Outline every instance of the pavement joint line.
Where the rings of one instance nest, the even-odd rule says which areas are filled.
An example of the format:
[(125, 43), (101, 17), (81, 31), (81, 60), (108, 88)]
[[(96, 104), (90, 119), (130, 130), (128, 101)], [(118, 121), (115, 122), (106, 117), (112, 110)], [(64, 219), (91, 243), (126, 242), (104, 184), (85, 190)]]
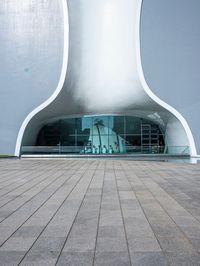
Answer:
[[(15, 172), (11, 174), (10, 172), (12, 172), (7, 170), (6, 170), (4, 175), (2, 176), (1, 177), (2, 171), (1, 169), (0, 172), (0, 184), (1, 184), (6, 181), (12, 179), (14, 177), (16, 177), (14, 176), (20, 173), (16, 170), (13, 171)], [(22, 172), (24, 172), (23, 170)]]
[[(14, 198), (13, 198), (7, 202), (0, 206), (0, 209), (11, 202), (15, 200), (19, 197), (26, 193), (27, 192), (40, 184), (45, 181), (49, 179), (49, 176), (45, 177), (37, 183), (31, 186), (31, 187), (24, 191), (20, 194), (18, 195)], [(40, 175), (35, 178), (40, 178), (42, 176), (46, 174), (45, 170), (41, 175)], [(51, 170), (51, 172), (50, 170), (51, 174), (54, 174), (54, 171)], [(3, 196), (7, 195), (5, 196), (8, 196), (9, 193), (13, 191), (8, 192), (8, 193)], [(30, 180), (31, 182), (34, 178)], [(29, 200), (25, 202), (26, 204)], [(61, 170), (59, 171), (63, 171), (65, 170)], [(21, 208), (23, 205), (25, 204), (21, 205)], [(15, 190), (14, 188), (13, 192)], [(37, 192), (36, 196), (38, 194)], [(33, 195), (32, 199), (34, 197)]]
[[(131, 257), (130, 252), (128, 240), (126, 228), (125, 224), (124, 217), (122, 209), (121, 201), (120, 199), (119, 190), (118, 183), (116, 177), (116, 172), (115, 167), (114, 167), (114, 171), (115, 181), (116, 187), (118, 198), (118, 200), (120, 208), (122, 220), (124, 229), (125, 236), (126, 242), (128, 253), (130, 265), (132, 265)], [(113, 165), (114, 166), (114, 162)]]
[[(3, 194), (1, 195), (0, 193), (0, 198), (4, 196), (10, 192), (11, 192), (20, 187), (28, 183), (35, 178), (39, 177), (41, 173), (38, 174), (38, 176), (35, 172), (35, 176), (33, 173), (33, 178), (30, 179), (23, 183), (18, 186), (17, 186)], [(20, 181), (19, 180), (15, 180), (17, 181), (12, 182), (1, 188), (0, 187), (0, 192), (2, 189), (6, 189), (5, 188), (10, 186), (11, 185), (16, 183)], [(25, 178), (27, 174), (26, 172), (28, 172), (28, 169), (23, 175), (23, 176), (22, 178), (20, 173), (20, 179)], [(43, 175), (45, 173), (44, 171)]]
[(0, 224), (6, 220), (8, 218), (14, 213), (16, 212), (26, 204), (36, 197), (47, 188), (50, 186), (59, 179), (62, 178), (62, 174), (64, 173), (61, 173), (61, 174), (55, 177), (55, 179), (54, 179), (46, 186), (36, 194), (33, 196), (28, 200), (21, 205), (6, 217), (0, 221)]
[[(178, 200), (176, 199), (165, 190), (155, 181), (152, 178), (153, 182), (155, 182), (164, 193), (168, 195), (167, 196), (171, 198), (177, 202), (181, 207), (182, 208), (197, 221), (199, 224), (200, 226), (200, 222), (198, 218), (197, 218), (178, 202)], [(167, 210), (165, 210), (165, 208), (156, 197), (152, 191), (145, 185), (145, 183), (143, 183), (145, 187), (147, 187), (147, 188), (151, 194), (152, 194), (155, 199), (159, 204), (165, 211), (172, 220), (174, 221), (170, 214), (169, 214)], [(176, 223), (176, 222), (174, 223), (180, 228)]]
[[(41, 177), (42, 176), (46, 174), (45, 171), (42, 173), (41, 173), (38, 175), (34, 177), (30, 180), (29, 180), (25, 183), (13, 189), (2, 195), (0, 195), (0, 198), (7, 196), (8, 196), (9, 193), (14, 191), (19, 188), (20, 188), (28, 183), (29, 183), (36, 179)], [(23, 192), (14, 198), (9, 201), (9, 202), (16, 199), (16, 198), (20, 196), (29, 190), (28, 188), (27, 190)], [(41, 182), (39, 182), (32, 186), (30, 189), (35, 186), (37, 185), (43, 181), (49, 178), (50, 177), (45, 177), (45, 178), (41, 180)], [(5, 204), (0, 206), (0, 208), (6, 205), (8, 202), (6, 203)]]
[[(143, 181), (141, 179), (141, 181), (146, 188), (148, 192), (149, 191), (150, 192), (156, 201), (167, 215), (176, 225), (184, 236), (190, 243), (198, 255), (199, 251), (198, 250), (193, 244), (190, 240), (185, 234), (181, 228), (177, 224), (174, 220), (169, 214), (165, 208), (160, 203), (156, 198), (149, 188), (145, 185)], [(151, 227), (158, 242), (160, 246), (161, 246), (159, 239), (157, 238), (155, 233), (151, 225), (151, 224), (148, 219), (144, 210), (143, 209), (142, 207), (142, 209), (143, 211)], [(162, 246), (161, 249), (163, 252), (164, 253), (166, 254), (168, 252), (164, 250), (163, 251)], [(137, 195), (136, 196), (137, 198)], [(167, 259), (167, 256), (166, 257)]]
[(102, 186), (101, 197), (100, 201), (99, 212), (97, 226), (97, 230), (96, 234), (95, 245), (94, 249), (93, 258), (92, 265), (94, 266), (95, 261), (95, 257), (97, 246), (97, 242), (99, 231), (100, 217), (102, 205), (103, 193), (104, 184), (105, 176), (105, 168), (104, 166), (103, 179)]
[[(68, 178), (68, 179), (63, 182), (54, 192), (54, 193), (49, 196), (34, 212), (18, 227), (4, 242), (0, 245), (0, 247), (3, 246), (6, 241), (15, 234), (15, 232), (25, 224), (39, 209), (54, 195), (66, 182), (72, 178), (73, 174), (69, 177)], [(5, 219), (0, 222), (1, 223), (7, 219), (8, 217), (5, 218)], [(52, 183), (56, 181), (57, 180), (59, 179), (55, 179)], [(62, 173), (59, 177), (60, 178), (62, 177)], [(46, 188), (47, 187), (43, 188), (46, 189)], [(22, 206), (19, 208), (20, 209)], [(50, 183), (49, 185), (51, 185)]]
[[(141, 204), (140, 200), (139, 200), (137, 195), (136, 194), (133, 189), (132, 190), (135, 196), (142, 211), (152, 231), (154, 235), (154, 236), (156, 239), (159, 245), (161, 251), (163, 251), (162, 247), (159, 240), (158, 239), (155, 233), (149, 220)], [(133, 188), (131, 183), (130, 182), (128, 178), (125, 170), (124, 169), (123, 165), (121, 164), (124, 171), (125, 176), (131, 188), (132, 188)]]
[(68, 232), (66, 238), (60, 251), (56, 261), (55, 264), (55, 266), (58, 264), (60, 258), (66, 244), (71, 231), (75, 222), (79, 212), (83, 203), (87, 193), (94, 177), (97, 170), (96, 167), (95, 169), (89, 183), (82, 199), (78, 208), (77, 212), (75, 216)]
[[(21, 260), (20, 261), (18, 265), (20, 265), (28, 254), (31, 249), (37, 241), (47, 227), (50, 223), (52, 220), (56, 215), (66, 201), (71, 194), (78, 184), (83, 178), (83, 177), (88, 169), (85, 169), (85, 173), (84, 171), (78, 180), (74, 185), (73, 188), (72, 188), (67, 196), (63, 201), (56, 211), (50, 219), (49, 221), (42, 230), (39, 235), (35, 240), (29, 249), (25, 254)], [(76, 169), (72, 176), (77, 172), (75, 171), (79, 171), (81, 169)]]
[[(5, 162), (5, 167), (17, 168), (20, 174), (25, 167), (34, 175), (33, 164), (39, 172), (46, 168), (46, 173), (50, 178), (37, 180), (35, 190), (33, 186), (33, 177), (31, 177), (31, 185), (27, 184), (7, 194), (13, 195), (17, 200), (12, 199), (10, 204), (0, 207), (0, 213), (2, 218), (28, 199), (42, 187), (46, 186), (46, 190), (33, 198), (31, 202), (20, 207), (18, 211), (14, 211), (8, 220), (0, 224), (2, 233), (1, 240), (3, 242), (0, 254), (0, 263), (14, 265), (31, 265), (34, 258), (34, 263), (52, 265), (66, 263), (80, 265), (79, 259), (83, 257), (88, 261), (87, 266), (105, 262), (104, 265), (115, 265), (115, 256), (111, 244), (107, 243), (107, 236), (116, 237), (118, 250), (125, 250), (119, 257), (119, 266), (121, 259), (129, 265), (129, 261), (134, 265), (136, 258), (136, 263), (148, 265), (180, 265), (184, 264), (198, 266), (200, 259), (200, 231), (199, 226), (200, 212), (197, 204), (192, 205), (193, 201), (199, 202), (200, 190), (196, 184), (200, 184), (200, 165), (195, 166), (175, 165), (164, 163), (140, 162), (107, 160), (79, 161), (74, 162), (75, 167), (69, 167), (70, 160), (54, 161), (35, 161), (33, 163), (29, 162), (9, 163)], [(53, 180), (52, 172), (63, 175), (62, 179), (48, 188), (46, 184)], [(67, 179), (72, 172), (77, 173), (71, 181), (56, 193), (56, 188)], [(106, 246), (99, 247), (98, 238), (101, 229), (100, 225), (107, 225), (112, 228), (103, 229), (101, 237), (105, 237), (101, 243)], [(83, 172), (86, 174), (77, 189), (74, 184), (80, 177)], [(74, 185), (75, 190), (64, 205), (63, 201)], [(152, 237), (148, 245), (140, 238), (144, 235)], [(140, 226), (140, 219), (134, 222), (138, 215), (144, 223), (144, 232)], [(119, 222), (120, 228), (115, 229), (115, 219)], [(103, 199), (104, 187), (107, 197), (105, 197), (105, 209)], [(100, 218), (101, 208), (104, 212), (102, 223)], [(0, 198), (4, 200), (10, 200), (9, 196), (4, 196)], [(95, 220), (90, 223), (90, 214)], [(0, 175), (4, 164), (0, 164)], [(113, 209), (117, 209), (117, 213), (108, 211)], [(130, 252), (131, 260), (128, 255), (127, 248)], [(89, 247), (84, 245), (86, 239)], [(45, 236), (49, 240), (46, 244)], [(26, 195), (19, 198), (22, 193)], [(9, 174), (14, 172), (7, 170)], [(88, 226), (83, 226), (88, 222)], [(58, 227), (62, 225), (64, 229)], [(52, 171), (47, 168), (51, 167)]]
[[(179, 181), (180, 182), (180, 180), (179, 179), (181, 178), (176, 178), (178, 177), (176, 176), (180, 174), (180, 169), (179, 172), (175, 173), (177, 172), (174, 173), (174, 172), (171, 173), (171, 177), (174, 179)], [(183, 183), (187, 185), (191, 184), (186, 180), (183, 180), (181, 179), (181, 183)], [(164, 176), (163, 179), (164, 179), (171, 184), (169, 181), (170, 180), (167, 180)], [(188, 174), (187, 175), (188, 177)]]
[[(40, 173), (29, 180), (25, 183), (18, 187), (17, 187), (10, 191), (5, 194), (1, 195), (0, 198), (19, 188), (27, 184), (28, 183), (29, 183), (35, 180), (36, 177), (36, 179), (39, 178), (45, 174), (46, 174), (46, 172), (44, 169), (43, 172)], [(41, 183), (42, 182), (39, 182), (37, 183), (31, 187), (31, 188)], [(56, 171), (51, 170), (49, 171), (51, 174), (55, 172)], [(48, 176), (45, 178), (41, 180), (43, 181), (49, 178), (49, 176)], [(28, 188), (27, 190), (20, 194), (21, 195), (25, 192), (29, 190)], [(65, 170), (61, 170), (59, 171), (63, 171)], [(0, 209), (2, 206), (4, 205), (0, 206)], [(17, 198), (19, 196), (18, 194)]]
[[(5, 182), (9, 182), (5, 185), (5, 184), (1, 187), (0, 186), (0, 191), (6, 188), (7, 187), (9, 187), (11, 185), (19, 182), (19, 180), (15, 180), (13, 183), (10, 177), (9, 179), (3, 182), (7, 183)], [(20, 178), (22, 174), (24, 178), (26, 175), (27, 172), (28, 174), (28, 170), (26, 171), (23, 172), (25, 173), (18, 173), (18, 175), (13, 177), (16, 178)]]
[[(165, 190), (159, 185), (164, 191), (166, 193), (177, 202), (178, 202), (179, 205), (183, 208), (185, 209), (183, 210), (186, 210), (193, 218), (197, 220), (197, 222), (199, 222), (200, 224), (200, 217), (199, 219), (190, 212), (187, 207), (184, 207), (179, 203), (179, 199), (176, 199), (173, 195), (169, 194), (170, 193)], [(188, 195), (183, 192), (179, 189), (176, 190), (178, 191), (185, 194), (187, 197)], [(171, 184), (170, 181), (169, 183), (167, 179), (166, 181), (167, 183)], [(155, 180), (153, 181), (157, 183)], [(199, 203), (197, 201), (194, 202)]]

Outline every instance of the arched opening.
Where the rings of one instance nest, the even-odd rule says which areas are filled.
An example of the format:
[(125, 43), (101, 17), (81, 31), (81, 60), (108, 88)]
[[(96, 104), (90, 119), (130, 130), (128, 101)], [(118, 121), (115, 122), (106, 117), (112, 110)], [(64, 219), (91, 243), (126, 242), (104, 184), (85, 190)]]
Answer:
[(135, 116), (120, 116), (116, 115), (112, 116), (88, 116), (68, 118), (66, 117), (55, 118), (44, 123), (37, 131), (34, 137), (21, 147), (21, 155), (28, 154), (89, 154), (93, 155), (98, 154), (178, 154), (180, 150), (185, 154), (189, 153), (188, 146), (169, 146), (166, 131), (168, 129), (149, 119)]
[[(194, 140), (188, 124), (178, 111), (163, 101), (151, 91), (145, 80), (142, 68), (140, 52), (140, 20), (142, 0), (128, 0), (125, 5), (121, 0), (113, 1), (112, 5), (108, 5), (107, 0), (99, 1), (88, 0), (83, 2), (68, 0), (68, 11), (66, 5), (66, 1), (63, 2), (65, 21), (64, 26), (65, 40), (61, 78), (54, 94), (42, 104), (32, 111), (25, 119), (20, 129), (16, 144), (16, 155), (31, 153), (45, 153), (49, 154), (68, 153), (106, 153), (112, 152), (125, 153), (138, 153), (180, 155), (196, 155), (196, 150)], [(140, 131), (137, 135), (133, 133), (138, 122)], [(87, 119), (90, 120), (88, 127), (82, 127)], [(111, 24), (108, 18), (110, 11), (113, 17)], [(128, 135), (127, 125), (132, 126)], [(158, 135), (154, 140), (154, 131)], [(67, 18), (69, 9), (69, 24)], [(107, 116), (109, 122), (104, 121)], [(70, 33), (67, 39), (68, 28)], [(48, 139), (45, 134), (49, 134)]]

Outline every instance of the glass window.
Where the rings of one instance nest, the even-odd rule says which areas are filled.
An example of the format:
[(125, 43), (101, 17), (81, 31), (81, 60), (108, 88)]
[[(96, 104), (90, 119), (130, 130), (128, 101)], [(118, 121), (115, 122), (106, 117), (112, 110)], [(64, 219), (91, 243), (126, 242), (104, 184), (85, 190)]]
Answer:
[(59, 146), (59, 152), (66, 153), (102, 154), (121, 153), (140, 153), (145, 151), (147, 153), (154, 153), (163, 152), (165, 147), (164, 136), (158, 125), (148, 120), (131, 116), (95, 116), (91, 117), (87, 117), (59, 119), (55, 122), (49, 123), (40, 130), (37, 140), (36, 145), (41, 146), (55, 146), (56, 150)]
[(96, 116), (98, 117), (93, 117), (93, 121), (92, 126), (93, 131), (92, 134), (95, 135), (108, 135), (109, 129), (108, 131), (109, 127), (109, 118), (106, 116)]
[(135, 135), (139, 134), (140, 136), (141, 132), (141, 119), (136, 117), (125, 117), (125, 129), (126, 135), (130, 135), (137, 134)]
[(91, 134), (92, 126), (92, 118), (90, 117), (83, 117), (81, 118), (77, 118), (76, 121), (76, 125), (77, 135), (89, 135)]
[(75, 119), (65, 119), (61, 120), (61, 145), (64, 146), (75, 146)]
[(124, 135), (125, 131), (124, 125), (125, 123), (124, 124), (125, 121), (124, 116), (114, 116), (113, 118), (113, 122), (110, 127), (110, 134), (114, 134), (116, 133), (118, 135)]

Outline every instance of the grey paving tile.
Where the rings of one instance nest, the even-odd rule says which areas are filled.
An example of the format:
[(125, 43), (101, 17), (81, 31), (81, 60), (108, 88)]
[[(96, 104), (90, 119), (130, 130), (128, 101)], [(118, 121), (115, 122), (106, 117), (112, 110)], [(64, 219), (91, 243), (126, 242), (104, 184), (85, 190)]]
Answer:
[(124, 227), (122, 226), (118, 226), (112, 225), (114, 226), (99, 226), (98, 231), (98, 236), (101, 237), (110, 237), (117, 238), (115, 237), (120, 236), (124, 235)]
[(55, 265), (56, 263), (57, 258), (59, 253), (56, 251), (44, 251), (43, 249), (42, 253), (40, 250), (32, 250), (32, 252), (26, 256), (20, 264), (21, 265), (26, 266), (30, 265), (33, 266), (37, 266), (41, 265), (44, 266)]
[(91, 235), (88, 234), (87, 237), (85, 237), (77, 235), (68, 239), (66, 244), (64, 248), (64, 252), (69, 252), (67, 251), (74, 252), (81, 252), (94, 251), (95, 245), (95, 238)]
[(172, 252), (170, 253), (166, 253), (166, 256), (170, 264), (170, 266), (200, 266), (200, 255), (197, 253), (195, 253), (191, 254), (186, 252), (186, 253), (181, 252), (181, 253)]
[(39, 237), (32, 248), (29, 253), (31, 253), (33, 251), (39, 251), (43, 252), (50, 251), (50, 252), (57, 251), (61, 251), (61, 250), (63, 246), (65, 241), (65, 237), (41, 237), (43, 236)]
[[(92, 265), (94, 251), (96, 247), (95, 265), (130, 265), (128, 254), (128, 248), (131, 252), (132, 265), (166, 265), (166, 260), (161, 251), (160, 244), (167, 257), (167, 261), (172, 265), (199, 265), (199, 256), (197, 252), (200, 248), (200, 213), (199, 208), (200, 200), (200, 166), (167, 164), (159, 162), (110, 161), (64, 160), (51, 160), (22, 160), (10, 161), (5, 166), (0, 160), (0, 174), (4, 172), (2, 184), (7, 185), (0, 191), (1, 200), (0, 205), (7, 204), (0, 209), (0, 221), (6, 218), (0, 225), (0, 244), (7, 240), (0, 249), (0, 265), (5, 262), (5, 265), (17, 265), (24, 255), (28, 251), (21, 265), (55, 265), (66, 238), (68, 237), (67, 242), (59, 261), (60, 265)], [(66, 196), (66, 192), (73, 184), (73, 180), (65, 184), (65, 180), (76, 171), (73, 177), (76, 180), (85, 173), (85, 177), (81, 184), (75, 187), (71, 197), (58, 209)], [(102, 188), (102, 181), (104, 177), (104, 184), (98, 232), (97, 244), (95, 247)], [(90, 180), (96, 168), (95, 181), (91, 183), (89, 190), (82, 205), (81, 203)], [(35, 195), (55, 178), (55, 182), (36, 196)], [(53, 195), (60, 184), (62, 188), (54, 197)], [(125, 237), (125, 231), (128, 239), (128, 246)], [(34, 195), (34, 200), (27, 201)], [(47, 203), (40, 209), (46, 199)], [(33, 246), (32, 245), (38, 236), (39, 237)], [(29, 217), (33, 217), (26, 222)]]
[(129, 238), (128, 236), (128, 240), (129, 248), (130, 252), (154, 252), (161, 251), (161, 249), (158, 242), (155, 237), (147, 237), (133, 238)]
[(97, 241), (97, 245), (96, 249), (98, 252), (113, 251), (127, 251), (127, 246), (126, 242), (125, 237), (123, 234), (122, 236), (114, 237), (98, 237)]
[(63, 252), (60, 257), (58, 261), (58, 266), (88, 266), (93, 265), (93, 261), (94, 253), (92, 252)]
[(5, 242), (3, 246), (0, 247), (0, 251), (28, 251), (31, 246), (35, 239), (35, 238), (14, 237), (15, 238), (10, 238)]
[(136, 252), (131, 254), (130, 253), (132, 266), (168, 266), (168, 262), (166, 257), (165, 256), (162, 252)]
[(150, 226), (146, 220), (146, 219), (140, 224), (136, 222), (136, 224), (133, 219), (131, 220), (128, 221), (128, 223), (125, 219), (125, 226), (126, 232), (130, 239), (131, 238), (150, 237), (154, 238), (155, 237), (153, 232)]
[(24, 252), (16, 251), (0, 251), (0, 265), (3, 266), (17, 266), (23, 256), (24, 256)]
[(193, 246), (188, 239), (183, 237), (179, 238), (169, 237), (158, 237), (158, 239), (162, 248), (165, 252), (188, 252), (192, 253), (196, 251), (195, 250)]
[(193, 226), (187, 225), (183, 225), (181, 226), (180, 227), (180, 228), (188, 238), (193, 238), (200, 239), (200, 226)]
[(154, 232), (157, 237), (173, 237), (177, 238), (178, 237), (182, 237), (183, 235), (183, 234), (180, 229), (176, 226), (175, 225), (173, 226), (166, 224), (160, 223), (162, 224), (156, 223), (151, 223), (152, 228)]
[[(123, 222), (122, 221), (121, 212), (118, 210), (114, 211), (107, 211), (103, 213), (103, 212), (102, 210), (102, 215), (100, 217), (100, 226), (113, 226), (111, 225), (118, 226), (122, 226)], [(119, 210), (119, 207), (118, 208)]]
[(117, 251), (119, 252), (96, 252), (95, 257), (94, 265), (97, 266), (129, 266), (131, 265), (128, 253), (126, 252), (121, 252)]
[(174, 214), (173, 219), (176, 223), (177, 225), (182, 226), (182, 225), (189, 226), (199, 226), (200, 224), (192, 215), (183, 216), (179, 216), (175, 215)]
[(21, 227), (15, 232), (14, 237), (22, 237), (26, 238), (33, 237), (37, 237), (44, 228), (44, 226), (23, 226)]
[(10, 214), (10, 211), (8, 210), (4, 210), (0, 209), (0, 220), (2, 220)]
[(65, 219), (65, 223), (63, 220), (61, 220), (62, 222), (60, 225), (58, 220), (56, 224), (47, 226), (43, 232), (42, 236), (45, 237), (61, 237), (66, 236), (70, 229), (71, 225), (71, 223)]
[(195, 238), (189, 238), (190, 241), (196, 250), (200, 253), (200, 239), (198, 238), (199, 239)]

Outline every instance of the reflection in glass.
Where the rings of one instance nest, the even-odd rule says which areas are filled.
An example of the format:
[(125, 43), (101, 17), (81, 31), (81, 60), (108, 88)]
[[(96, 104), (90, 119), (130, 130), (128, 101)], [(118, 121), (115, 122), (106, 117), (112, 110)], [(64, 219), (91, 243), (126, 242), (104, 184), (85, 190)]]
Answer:
[(165, 145), (164, 136), (158, 124), (156, 124), (149, 120), (131, 116), (95, 116), (91, 117), (67, 118), (59, 119), (43, 126), (38, 135), (36, 143), (36, 146), (45, 147), (58, 147), (53, 150), (60, 153), (95, 154), (108, 154), (131, 153), (162, 153), (167, 152)]

